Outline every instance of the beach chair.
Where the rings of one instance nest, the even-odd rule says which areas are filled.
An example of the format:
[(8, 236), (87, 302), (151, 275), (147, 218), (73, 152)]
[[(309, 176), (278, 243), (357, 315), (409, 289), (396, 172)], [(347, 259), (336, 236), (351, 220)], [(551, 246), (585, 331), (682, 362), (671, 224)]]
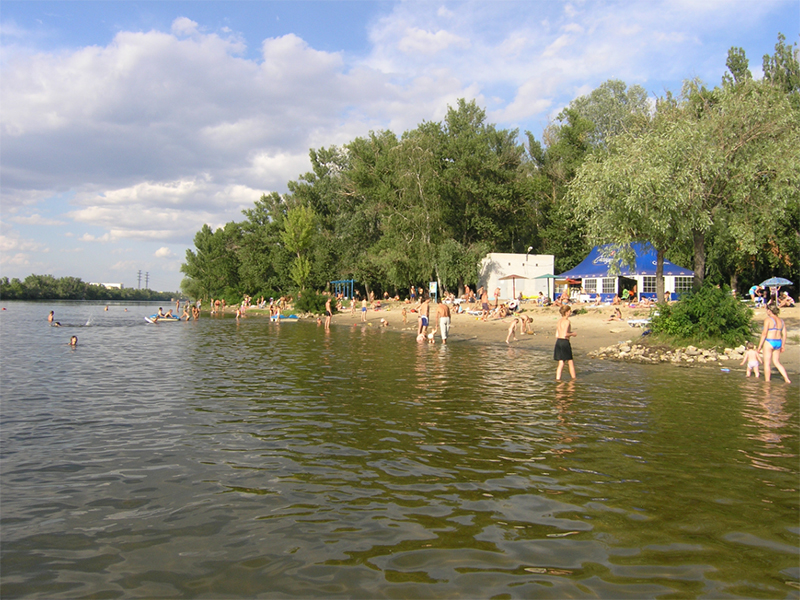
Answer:
[(650, 318), (644, 319), (629, 319), (627, 322), (630, 327), (647, 327), (650, 323)]

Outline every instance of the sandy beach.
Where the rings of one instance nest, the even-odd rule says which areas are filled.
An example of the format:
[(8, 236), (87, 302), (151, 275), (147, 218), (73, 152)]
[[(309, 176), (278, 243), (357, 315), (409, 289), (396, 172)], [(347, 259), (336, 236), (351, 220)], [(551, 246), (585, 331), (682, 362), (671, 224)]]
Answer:
[[(585, 357), (589, 352), (627, 340), (635, 340), (641, 337), (642, 329), (628, 325), (627, 320), (645, 319), (650, 310), (620, 307), (624, 321), (606, 322), (614, 310), (609, 306), (576, 305), (575, 309), (585, 308), (587, 312), (571, 317), (572, 327), (577, 335), (570, 340), (577, 360)], [(504, 344), (512, 317), (482, 321), (474, 315), (452, 313), (449, 343), (458, 343), (468, 341), (490, 344)], [(524, 313), (532, 317), (534, 334), (524, 334), (517, 330), (517, 341), (511, 341), (512, 345), (552, 351), (558, 312), (557, 307), (538, 307), (531, 304), (523, 304)], [(386, 320), (389, 329), (413, 336), (417, 329), (417, 314), (409, 312), (413, 305), (390, 301), (384, 303), (379, 311), (369, 310), (367, 314), (367, 326), (380, 327), (382, 318)], [(787, 324), (787, 348), (782, 356), (782, 362), (793, 379), (800, 375), (800, 308), (783, 309), (781, 316)], [(333, 316), (332, 326), (361, 326), (360, 305), (355, 314), (351, 314), (349, 308)], [(765, 314), (765, 309), (755, 309), (754, 320), (760, 330)], [(402, 310), (405, 306), (407, 323), (403, 323)], [(433, 318), (436, 313), (435, 305), (431, 305), (430, 313)], [(442, 343), (437, 333), (437, 343)]]

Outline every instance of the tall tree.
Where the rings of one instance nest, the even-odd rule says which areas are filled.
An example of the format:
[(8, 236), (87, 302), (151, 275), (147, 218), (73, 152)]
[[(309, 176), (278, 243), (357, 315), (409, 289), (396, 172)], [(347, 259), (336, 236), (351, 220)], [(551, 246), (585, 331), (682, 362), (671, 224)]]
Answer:
[(235, 290), (239, 285), (239, 259), (238, 252), (241, 247), (241, 228), (236, 222), (230, 222), (214, 231), (206, 223), (195, 236), (194, 243), (196, 251), (187, 248), (185, 263), (181, 267), (181, 271), (188, 276), (181, 285), (188, 293), (199, 294), (204, 298), (222, 294), (227, 289)]
[(709, 93), (690, 81), (680, 102), (663, 102), (650, 130), (638, 136), (630, 135), (618, 136), (608, 162), (600, 159), (588, 162), (576, 179), (571, 191), (597, 241), (646, 241), (665, 251), (681, 238), (689, 238), (694, 248), (695, 287), (702, 285), (706, 269), (706, 236), (723, 216), (743, 247), (755, 251), (760, 247), (755, 240), (779, 228), (798, 193), (798, 175), (800, 168), (798, 121), (785, 96), (767, 83), (744, 81)]
[(789, 98), (794, 108), (800, 110), (800, 52), (796, 43), (787, 45), (785, 36), (778, 34), (778, 41), (775, 46), (775, 53), (771, 56), (767, 54), (763, 58), (763, 65), (764, 79), (784, 92)]
[(592, 123), (594, 127), (587, 135), (588, 144), (598, 147), (605, 147), (610, 139), (617, 135), (637, 129), (646, 124), (650, 114), (651, 108), (646, 90), (637, 84), (628, 88), (624, 81), (611, 79), (603, 83), (587, 95), (579, 97), (571, 102), (568, 109)]
[(291, 269), (291, 277), (301, 290), (305, 290), (311, 271), (311, 262), (309, 256), (314, 240), (316, 215), (309, 206), (298, 206), (288, 211), (284, 225), (284, 230), (281, 235), (282, 240), (287, 250), (296, 256)]
[(722, 80), (724, 85), (733, 85), (737, 83), (741, 83), (752, 79), (752, 75), (749, 69), (749, 62), (743, 49), (739, 47), (733, 47), (729, 50), (726, 62), (729, 72), (724, 74)]

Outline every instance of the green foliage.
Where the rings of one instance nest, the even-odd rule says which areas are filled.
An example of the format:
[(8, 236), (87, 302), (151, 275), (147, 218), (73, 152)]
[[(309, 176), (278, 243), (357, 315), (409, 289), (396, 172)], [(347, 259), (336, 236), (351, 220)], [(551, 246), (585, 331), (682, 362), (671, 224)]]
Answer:
[[(646, 90), (637, 84), (628, 89), (624, 82), (619, 80), (608, 80), (587, 95), (577, 98), (571, 102), (568, 110), (591, 122), (593, 127), (585, 139), (594, 147), (604, 147), (612, 137), (638, 128), (648, 121), (650, 109)], [(566, 112), (562, 112), (559, 118), (566, 116)]]
[[(295, 300), (294, 305), (295, 310), (301, 313), (324, 314), (326, 302), (329, 296), (317, 293), (309, 292), (301, 292)], [(336, 304), (334, 300), (331, 303), (332, 313), (336, 314)]]
[(16, 278), (10, 280), (6, 277), (0, 278), (0, 299), (7, 300), (105, 300), (124, 301), (169, 300), (178, 294), (174, 292), (157, 292), (146, 289), (125, 288), (119, 289), (105, 287), (101, 285), (92, 285), (84, 282), (79, 278), (72, 277), (56, 278), (51, 275), (38, 275), (32, 274), (22, 281)]
[(214, 296), (214, 299), (225, 300), (226, 306), (233, 306), (241, 304), (243, 297), (242, 292), (235, 288), (231, 287), (227, 287), (220, 292), (218, 296)]
[(741, 269), (770, 243), (779, 250), (788, 246), (785, 239), (778, 241), (775, 236), (786, 222), (798, 192), (800, 125), (784, 94), (769, 84), (745, 79), (710, 92), (696, 82), (688, 82), (681, 100), (662, 102), (649, 130), (616, 136), (611, 142), (607, 156), (595, 155), (586, 161), (570, 186), (571, 197), (588, 225), (589, 237), (595, 243), (625, 244), (636, 241), (649, 242), (658, 250), (669, 252), (688, 241), (694, 248), (695, 285), (699, 287), (706, 274), (706, 248), (717, 241), (735, 240), (722, 255), (731, 261), (727, 268)]
[(749, 340), (752, 334), (751, 320), (753, 315), (752, 310), (733, 296), (727, 287), (720, 288), (707, 283), (696, 293), (687, 294), (676, 305), (658, 304), (657, 315), (652, 316), (651, 327), (654, 334), (663, 334), (683, 341), (702, 342), (721, 342), (729, 346), (736, 346)]
[(784, 92), (789, 98), (795, 110), (800, 109), (800, 61), (798, 57), (799, 52), (796, 43), (787, 45), (783, 34), (779, 34), (774, 55), (764, 55), (763, 64), (764, 79)]
[(203, 294), (198, 297), (218, 297), (225, 288), (234, 287), (239, 283), (239, 268), (241, 263), (239, 252), (242, 240), (242, 230), (239, 224), (231, 222), (213, 232), (207, 224), (195, 235), (194, 243), (196, 250), (187, 249), (185, 262), (180, 270), (188, 276), (184, 282), (192, 292)]
[(688, 81), (681, 96), (660, 99), (654, 115), (643, 89), (612, 80), (570, 103), (537, 141), (529, 132), (525, 148), (515, 130), (498, 129), (474, 101), (458, 100), (441, 122), (424, 122), (406, 132), (376, 131), (340, 146), (309, 150), (311, 170), (286, 184), (290, 193), (263, 195), (245, 214), (246, 220), (214, 231), (205, 225), (195, 238), (195, 248), (187, 251), (182, 288), (193, 297), (218, 296), (226, 287), (257, 297), (264, 288), (278, 295), (299, 289), (320, 290), (331, 280), (352, 279), (368, 290), (394, 290), (437, 280), (449, 291), (477, 283), (477, 264), (487, 252), (554, 254), (557, 273), (575, 266), (593, 244), (649, 242), (663, 255), (687, 265), (693, 257), (698, 284), (707, 274), (712, 282), (751, 283), (773, 275), (799, 278), (800, 163), (797, 104), (797, 51), (780, 36), (774, 56), (765, 58), (764, 81), (753, 81), (743, 50), (732, 48), (723, 85), (710, 91), (697, 81)]

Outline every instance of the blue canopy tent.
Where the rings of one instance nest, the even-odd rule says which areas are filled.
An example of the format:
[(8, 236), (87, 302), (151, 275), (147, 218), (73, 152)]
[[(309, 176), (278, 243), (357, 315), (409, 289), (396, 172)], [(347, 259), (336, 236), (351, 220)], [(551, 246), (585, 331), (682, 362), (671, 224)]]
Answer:
[[(601, 293), (603, 300), (608, 300), (619, 292), (619, 276), (637, 280), (640, 296), (655, 298), (655, 281), (657, 256), (655, 249), (646, 244), (637, 243), (630, 245), (635, 254), (635, 262), (633, 270), (623, 262), (619, 262), (620, 258), (613, 251), (607, 257), (602, 254), (610, 245), (594, 247), (586, 258), (576, 267), (558, 275), (558, 279), (569, 279), (594, 280), (595, 286), (598, 280), (615, 278), (613, 293), (609, 291), (607, 285), (591, 293)], [(672, 283), (671, 290), (675, 298), (675, 293), (691, 287), (691, 282), (684, 281), (694, 276), (693, 271), (676, 265), (665, 259), (663, 263), (663, 275), (665, 279), (665, 286), (667, 281)], [(616, 263), (620, 266), (616, 274), (609, 274), (609, 268), (612, 263)], [(591, 290), (591, 286), (587, 286), (587, 290)]]

